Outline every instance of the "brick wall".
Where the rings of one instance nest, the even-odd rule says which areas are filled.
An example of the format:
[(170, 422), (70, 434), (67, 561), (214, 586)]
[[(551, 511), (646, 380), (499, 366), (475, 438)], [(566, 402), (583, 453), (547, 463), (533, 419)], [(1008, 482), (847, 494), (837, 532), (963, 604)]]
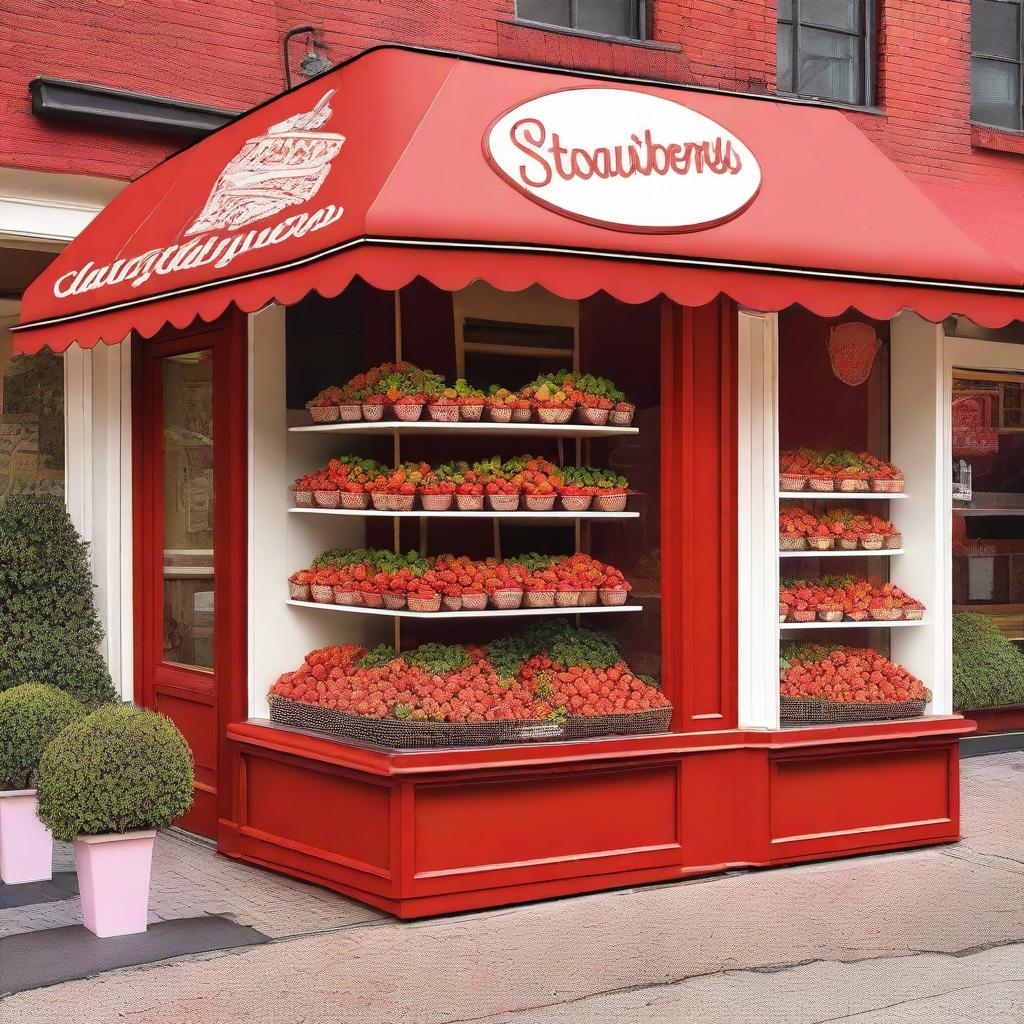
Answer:
[[(33, 0), (6, 0), (0, 38), (0, 166), (116, 177), (132, 177), (178, 146), (181, 141), (152, 134), (126, 135), (40, 121), (31, 115), (27, 83), (39, 73), (117, 86), (242, 109), (280, 91), (284, 85), (280, 38), (288, 27), (312, 22), (322, 27), (330, 58), (337, 60), (384, 41), (410, 42), (518, 60), (541, 62), (755, 92), (772, 92), (775, 79), (775, 0), (655, 0), (652, 47), (596, 41), (514, 24), (514, 0), (420, 0), (352, 0), (311, 3), (300, 0), (149, 0), (142, 5), (124, 0), (60, 0), (52, 6)], [(986, 138), (969, 124), (970, 0), (880, 0), (879, 113), (849, 115), (880, 147), (939, 198), (952, 184), (986, 182), (1009, 197), (1023, 192), (1024, 166), (1019, 139), (991, 132), (986, 142), (1014, 153), (979, 146)], [(303, 52), (298, 40), (292, 53), (297, 62)]]

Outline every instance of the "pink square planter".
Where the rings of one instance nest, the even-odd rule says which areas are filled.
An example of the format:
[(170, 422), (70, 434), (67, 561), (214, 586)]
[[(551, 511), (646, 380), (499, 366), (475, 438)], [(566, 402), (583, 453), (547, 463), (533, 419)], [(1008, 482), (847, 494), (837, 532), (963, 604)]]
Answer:
[(75, 854), (84, 925), (100, 938), (146, 932), (151, 868), (155, 830), (141, 830), (122, 834), (105, 834), (93, 836), (80, 836), (75, 839)]
[(38, 819), (35, 789), (15, 791), (0, 791), (0, 879), (6, 884), (17, 884), (48, 880), (52, 877), (52, 836), (49, 829)]

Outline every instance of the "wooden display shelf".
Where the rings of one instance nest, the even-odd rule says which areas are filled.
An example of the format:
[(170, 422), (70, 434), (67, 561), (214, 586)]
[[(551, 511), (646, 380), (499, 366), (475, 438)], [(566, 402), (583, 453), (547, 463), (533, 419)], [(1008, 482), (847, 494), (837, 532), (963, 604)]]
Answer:
[(469, 434), (517, 437), (522, 436), (534, 436), (594, 438), (637, 435), (640, 429), (635, 427), (596, 426), (572, 423), (558, 424), (529, 423), (459, 422), (452, 423), (421, 420), (412, 422), (394, 421), (317, 424), (288, 427), (289, 431), (297, 433), (389, 435), (433, 435)]
[(397, 610), (370, 608), (362, 606), (342, 605), (292, 600), (288, 600), (287, 604), (296, 607), (354, 614), (384, 616), (395, 619), (407, 618), (414, 619), (450, 619), (528, 617), (558, 615), (569, 616), (577, 614), (590, 614), (623, 612), (634, 613), (643, 611), (642, 605), (633, 605), (576, 607), (564, 608), (522, 608), (506, 610), (489, 608), (482, 611), (458, 611), (414, 612), (407, 609)]
[(817, 621), (806, 623), (780, 623), (780, 629), (789, 631), (802, 630), (844, 629), (859, 628), (863, 629), (872, 628), (880, 628), (885, 629), (892, 628), (921, 626), (925, 624), (925, 620), (910, 620), (880, 621), (870, 619), (862, 621), (823, 622)]
[(779, 498), (789, 500), (860, 501), (881, 501), (905, 499), (909, 496), (904, 492), (891, 493), (869, 492), (842, 492), (838, 491), (822, 492), (808, 490), (806, 491), (779, 491)]
[(814, 558), (845, 557), (886, 557), (904, 554), (904, 548), (894, 549), (866, 550), (861, 549), (849, 551), (845, 550), (815, 551), (810, 549), (799, 551), (779, 551), (779, 558)]
[(421, 518), (472, 519), (545, 520), (567, 521), (580, 520), (622, 520), (639, 518), (640, 512), (628, 511), (617, 513), (588, 511), (584, 512), (572, 512), (557, 510), (546, 512), (537, 512), (526, 510), (503, 512), (487, 510), (481, 511), (459, 511), (454, 509), (442, 512), (421, 510), (403, 511), (381, 511), (371, 508), (363, 510), (309, 508), (291, 507), (288, 511), (294, 513), (306, 513), (360, 517)]

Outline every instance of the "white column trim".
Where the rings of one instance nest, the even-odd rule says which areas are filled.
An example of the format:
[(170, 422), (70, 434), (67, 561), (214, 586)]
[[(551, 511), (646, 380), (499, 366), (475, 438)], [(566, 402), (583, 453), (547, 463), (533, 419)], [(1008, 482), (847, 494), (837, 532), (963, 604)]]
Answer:
[(778, 315), (744, 310), (739, 312), (738, 393), (738, 592), (741, 596), (738, 607), (738, 723), (740, 728), (779, 729), (778, 664), (779, 627), (777, 610), (779, 583), (778, 541)]

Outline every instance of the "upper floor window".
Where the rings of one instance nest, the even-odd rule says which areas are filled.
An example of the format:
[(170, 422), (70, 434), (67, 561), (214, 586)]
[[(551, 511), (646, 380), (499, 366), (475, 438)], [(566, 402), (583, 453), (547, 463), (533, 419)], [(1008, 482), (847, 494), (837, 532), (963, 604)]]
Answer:
[(828, 101), (867, 106), (873, 102), (873, 51), (874, 0), (778, 0), (777, 51), (777, 88), (779, 92)]
[(1022, 114), (1022, 69), (1024, 65), (1024, 45), (1022, 41), (1022, 3), (1018, 0), (972, 0), (972, 96), (971, 115), (972, 121), (1013, 130), (1024, 130)]
[(566, 29), (636, 39), (646, 39), (646, 29), (648, 0), (516, 0), (516, 14), (518, 19)]

